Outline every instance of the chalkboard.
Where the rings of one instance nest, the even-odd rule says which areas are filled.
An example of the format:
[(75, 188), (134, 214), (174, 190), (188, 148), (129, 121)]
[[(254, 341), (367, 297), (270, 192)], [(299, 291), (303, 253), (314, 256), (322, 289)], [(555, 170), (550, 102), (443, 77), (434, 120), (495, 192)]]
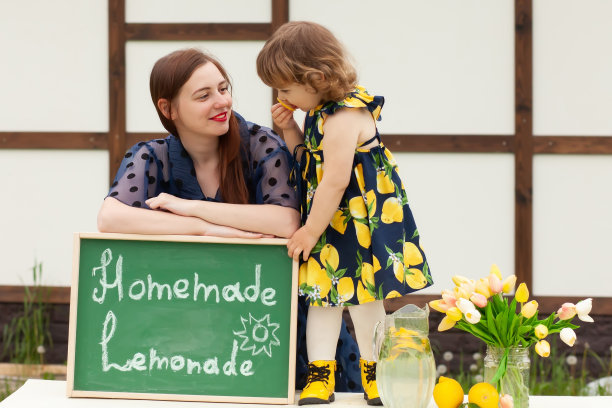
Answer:
[(286, 239), (247, 240), (184, 236), (157, 236), (122, 234), (94, 234), (76, 233), (71, 294), (67, 391), (69, 397), (88, 397), (294, 404), (296, 314), (297, 310), (297, 264), (287, 256)]

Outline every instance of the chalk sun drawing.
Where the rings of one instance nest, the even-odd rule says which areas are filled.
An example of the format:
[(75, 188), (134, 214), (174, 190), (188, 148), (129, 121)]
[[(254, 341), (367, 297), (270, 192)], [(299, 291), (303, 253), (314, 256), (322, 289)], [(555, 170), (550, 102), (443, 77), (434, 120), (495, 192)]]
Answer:
[(248, 319), (242, 316), (241, 319), (243, 330), (232, 332), (243, 340), (240, 349), (244, 351), (251, 351), (253, 356), (257, 355), (263, 351), (268, 357), (272, 357), (272, 346), (279, 346), (280, 342), (275, 333), (279, 327), (279, 323), (270, 323), (270, 315), (268, 314), (258, 320), (249, 313)]

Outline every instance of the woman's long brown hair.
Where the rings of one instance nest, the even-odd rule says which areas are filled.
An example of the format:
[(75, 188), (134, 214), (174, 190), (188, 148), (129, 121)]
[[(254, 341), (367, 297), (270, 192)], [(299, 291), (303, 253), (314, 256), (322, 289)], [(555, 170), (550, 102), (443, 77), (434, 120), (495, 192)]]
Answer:
[[(156, 62), (152, 70), (150, 78), (150, 93), (157, 112), (162, 124), (167, 131), (180, 139), (180, 136), (173, 121), (165, 116), (158, 106), (159, 99), (167, 99), (171, 105), (173, 99), (177, 96), (181, 88), (189, 79), (195, 70), (206, 63), (212, 63), (217, 67), (224, 78), (230, 83), (230, 80), (225, 70), (218, 60), (196, 49), (185, 49), (176, 51), (163, 57)], [(221, 195), (224, 201), (230, 203), (243, 204), (248, 203), (249, 199), (248, 189), (245, 183), (240, 152), (241, 146), (241, 140), (238, 122), (232, 110), (229, 120), (229, 131), (219, 139), (219, 187)]]

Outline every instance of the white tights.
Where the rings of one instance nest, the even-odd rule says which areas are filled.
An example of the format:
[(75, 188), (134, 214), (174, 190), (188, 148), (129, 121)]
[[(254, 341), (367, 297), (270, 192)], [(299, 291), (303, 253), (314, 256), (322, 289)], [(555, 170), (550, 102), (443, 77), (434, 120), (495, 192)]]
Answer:
[[(306, 337), (309, 361), (322, 360), (335, 360), (336, 349), (341, 327), (343, 307), (329, 307), (311, 306), (308, 311)], [(385, 312), (382, 299), (363, 304), (347, 307), (354, 325), (356, 338), (362, 360), (373, 361), (373, 347), (372, 349), (374, 327), (378, 321), (384, 320)]]

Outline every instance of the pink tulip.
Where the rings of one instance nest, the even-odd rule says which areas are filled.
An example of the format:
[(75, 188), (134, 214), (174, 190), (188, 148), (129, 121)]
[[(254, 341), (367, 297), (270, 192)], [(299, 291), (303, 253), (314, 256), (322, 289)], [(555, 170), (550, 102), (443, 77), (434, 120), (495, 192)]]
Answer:
[(444, 314), (449, 308), (446, 304), (442, 299), (438, 299), (429, 302), (429, 306), (433, 309)]
[(576, 314), (576, 306), (572, 303), (564, 303), (561, 307), (557, 312), (557, 314), (560, 320), (568, 320), (573, 318)]
[(505, 394), (501, 396), (499, 400), (499, 404), (500, 408), (514, 408), (513, 400), (512, 396), (508, 394)]
[(449, 307), (455, 307), (456, 305), (456, 300), (457, 300), (455, 296), (452, 291), (447, 290), (443, 290), (442, 293), (442, 297), (445, 304)]
[(470, 296), (470, 301), (472, 301), (472, 303), (478, 307), (482, 308), (486, 307), (487, 303), (488, 303), (487, 298), (483, 295), (479, 293), (473, 293), (471, 297)]
[(489, 290), (490, 288), (491, 293), (496, 294), (502, 291), (503, 287), (503, 285), (500, 279), (494, 274), (490, 274), (488, 278)]

